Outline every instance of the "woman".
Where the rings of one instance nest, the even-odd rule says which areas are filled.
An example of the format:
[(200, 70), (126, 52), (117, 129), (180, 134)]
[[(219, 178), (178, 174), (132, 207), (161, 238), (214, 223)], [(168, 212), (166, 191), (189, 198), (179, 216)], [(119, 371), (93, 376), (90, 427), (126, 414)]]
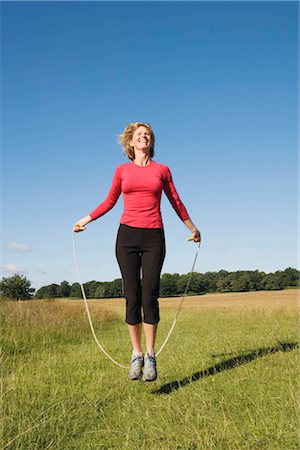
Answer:
[[(128, 125), (120, 136), (120, 141), (125, 153), (131, 162), (119, 165), (115, 172), (110, 190), (106, 199), (94, 210), (88, 215), (75, 223), (73, 230), (78, 233), (90, 222), (100, 217), (109, 211), (115, 204), (122, 192), (124, 200), (124, 211), (121, 217), (116, 244), (116, 255), (122, 276), (123, 282), (124, 296), (126, 300), (126, 320), (133, 349), (129, 374), (131, 380), (141, 379), (144, 366), (144, 381), (153, 381), (157, 379), (156, 361), (154, 348), (158, 322), (160, 321), (158, 300), (160, 275), (165, 255), (165, 239), (160, 207), (161, 196), (164, 191), (177, 214), (191, 232), (190, 241), (201, 242), (200, 232), (190, 219), (185, 207), (179, 197), (172, 180), (172, 176), (168, 167), (153, 161), (155, 138), (151, 125), (141, 122), (136, 122)], [(144, 330), (146, 343), (146, 354), (144, 359), (141, 345), (142, 321)]]

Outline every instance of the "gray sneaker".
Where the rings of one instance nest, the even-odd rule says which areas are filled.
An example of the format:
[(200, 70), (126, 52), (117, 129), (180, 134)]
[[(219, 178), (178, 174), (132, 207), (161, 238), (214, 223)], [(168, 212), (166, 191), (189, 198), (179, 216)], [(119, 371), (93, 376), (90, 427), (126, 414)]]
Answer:
[(131, 367), (128, 376), (130, 380), (138, 380), (142, 378), (142, 369), (144, 365), (144, 358), (145, 357), (141, 356), (132, 355), (131, 362)]
[(157, 378), (156, 359), (155, 355), (152, 356), (147, 353), (145, 359), (144, 379), (144, 381), (155, 381)]

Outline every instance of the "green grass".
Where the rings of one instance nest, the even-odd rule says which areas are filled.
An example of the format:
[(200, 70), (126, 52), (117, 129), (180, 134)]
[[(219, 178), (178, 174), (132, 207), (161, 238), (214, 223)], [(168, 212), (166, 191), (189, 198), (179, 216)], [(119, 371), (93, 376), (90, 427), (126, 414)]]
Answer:
[[(239, 450), (244, 449), (293, 450), (299, 449), (299, 414), (297, 403), (299, 388), (298, 312), (296, 304), (297, 291), (289, 290), (280, 292), (208, 295), (186, 299), (177, 324), (168, 344), (158, 358), (159, 379), (154, 383), (130, 382), (127, 378), (127, 371), (116, 367), (99, 352), (90, 332), (83, 303), (79, 301), (36, 301), (0, 304), (3, 341), (2, 397), (3, 439), (2, 449), (119, 449), (191, 449)], [(98, 339), (121, 364), (128, 364), (131, 349), (123, 316), (123, 301), (91, 301), (91, 311)], [(172, 322), (179, 300), (163, 299), (161, 303), (161, 317), (157, 346), (162, 342)]]

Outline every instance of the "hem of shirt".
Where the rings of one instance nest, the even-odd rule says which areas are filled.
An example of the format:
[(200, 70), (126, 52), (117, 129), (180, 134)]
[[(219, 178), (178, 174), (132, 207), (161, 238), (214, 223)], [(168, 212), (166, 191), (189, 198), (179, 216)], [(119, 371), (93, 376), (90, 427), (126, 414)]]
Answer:
[(120, 225), (126, 225), (127, 227), (139, 229), (145, 229), (150, 230), (148, 229), (155, 230), (159, 230), (164, 229), (163, 223), (161, 226), (150, 227), (152, 226), (143, 227), (141, 226), (129, 225), (128, 223), (120, 221)]

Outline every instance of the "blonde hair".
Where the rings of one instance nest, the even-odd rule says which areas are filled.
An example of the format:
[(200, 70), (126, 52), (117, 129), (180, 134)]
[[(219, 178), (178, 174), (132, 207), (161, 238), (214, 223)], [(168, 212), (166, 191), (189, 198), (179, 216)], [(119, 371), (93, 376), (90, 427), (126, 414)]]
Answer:
[(134, 151), (134, 149), (130, 144), (131, 141), (134, 133), (138, 128), (142, 126), (146, 128), (147, 128), (150, 133), (151, 137), (150, 158), (154, 157), (154, 152), (155, 138), (151, 125), (143, 122), (134, 122), (136, 123), (131, 123), (127, 125), (128, 126), (124, 129), (123, 133), (120, 134), (118, 142), (123, 146), (124, 152), (127, 156), (129, 159), (134, 160), (135, 156)]

